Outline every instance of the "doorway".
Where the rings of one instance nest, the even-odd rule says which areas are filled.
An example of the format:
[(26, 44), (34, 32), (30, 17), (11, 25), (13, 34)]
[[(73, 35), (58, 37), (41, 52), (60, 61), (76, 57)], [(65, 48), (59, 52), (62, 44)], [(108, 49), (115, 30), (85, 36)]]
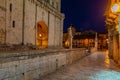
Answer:
[(44, 21), (39, 21), (37, 24), (36, 38), (36, 45), (40, 48), (47, 48), (48, 46), (48, 28)]

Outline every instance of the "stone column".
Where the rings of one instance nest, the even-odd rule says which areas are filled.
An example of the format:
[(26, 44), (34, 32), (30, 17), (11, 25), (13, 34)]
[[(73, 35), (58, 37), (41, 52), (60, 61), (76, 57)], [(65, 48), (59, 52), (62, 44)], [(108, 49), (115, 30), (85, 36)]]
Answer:
[(64, 15), (62, 13), (62, 17), (58, 20), (61, 20), (59, 21), (60, 25), (60, 29), (59, 33), (60, 37), (59, 40), (60, 38), (59, 43), (59, 48), (63, 48), (63, 27), (64, 19)]
[(113, 58), (113, 52), (112, 41), (113, 37), (111, 33), (111, 29), (109, 27), (108, 29), (108, 48), (109, 54), (108, 54), (111, 59)]
[(95, 38), (95, 48), (97, 51), (98, 46), (98, 42), (97, 33), (96, 31)]
[(120, 14), (119, 12), (118, 19), (119, 17), (118, 22), (119, 23), (118, 26), (119, 24), (118, 31), (118, 45), (119, 49), (117, 50), (119, 50), (118, 57), (119, 55), (118, 60), (119, 58), (118, 62), (120, 65)]
[(73, 36), (72, 35), (72, 31), (71, 26), (69, 29), (68, 27), (69, 39), (69, 44), (70, 42), (69, 48), (72, 49), (72, 40)]
[(120, 65), (120, 34), (118, 34), (118, 44), (117, 42), (118, 48), (118, 62)]
[(117, 42), (118, 42), (117, 37), (118, 32), (115, 30), (114, 29), (113, 36), (113, 58), (115, 62), (118, 62), (119, 54), (118, 50), (119, 52), (118, 48), (119, 50), (118, 46), (119, 46)]
[(60, 24), (60, 28), (61, 26), (60, 31), (60, 38), (59, 47), (61, 47), (62, 49), (63, 45), (63, 19), (61, 19)]

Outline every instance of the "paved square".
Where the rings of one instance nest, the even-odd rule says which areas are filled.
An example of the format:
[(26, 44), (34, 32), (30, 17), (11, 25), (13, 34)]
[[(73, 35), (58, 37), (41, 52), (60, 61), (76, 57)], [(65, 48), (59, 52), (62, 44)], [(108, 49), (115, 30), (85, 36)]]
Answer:
[(109, 59), (108, 55), (108, 51), (103, 51), (105, 52), (97, 52), (92, 54), (88, 56), (83, 59), (79, 60), (79, 61), (72, 64), (66, 66), (60, 69), (55, 72), (51, 73), (53, 74), (47, 74), (49, 75), (45, 76), (39, 80), (120, 80), (120, 68), (118, 68), (116, 64), (110, 59)]

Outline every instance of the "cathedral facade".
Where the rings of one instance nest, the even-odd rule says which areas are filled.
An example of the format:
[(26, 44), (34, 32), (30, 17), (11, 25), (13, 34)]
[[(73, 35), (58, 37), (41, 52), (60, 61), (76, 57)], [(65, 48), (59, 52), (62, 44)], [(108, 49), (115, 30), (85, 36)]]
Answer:
[(0, 0), (0, 36), (0, 44), (22, 44), (24, 45), (29, 44), (36, 45), (42, 48), (51, 47), (61, 47), (62, 45), (63, 29), (63, 25), (64, 15), (60, 12), (61, 8), (61, 0)]

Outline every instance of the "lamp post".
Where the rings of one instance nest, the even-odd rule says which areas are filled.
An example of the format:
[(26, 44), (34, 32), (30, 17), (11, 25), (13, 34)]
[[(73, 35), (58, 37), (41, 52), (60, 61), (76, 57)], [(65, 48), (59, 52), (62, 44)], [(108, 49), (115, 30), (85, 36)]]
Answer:
[[(120, 4), (114, 4), (111, 9), (112, 13), (116, 14), (117, 16), (118, 14), (118, 25), (117, 23), (118, 27), (118, 52), (116, 52), (116, 49), (117, 48), (116, 45), (117, 47), (116, 39), (112, 39), (115, 41), (113, 46), (114, 46), (115, 49), (112, 50), (115, 50), (115, 51), (112, 52), (114, 52), (113, 55), (114, 60), (117, 61), (119, 60), (120, 48)], [(117, 38), (115, 36), (112, 37)]]

